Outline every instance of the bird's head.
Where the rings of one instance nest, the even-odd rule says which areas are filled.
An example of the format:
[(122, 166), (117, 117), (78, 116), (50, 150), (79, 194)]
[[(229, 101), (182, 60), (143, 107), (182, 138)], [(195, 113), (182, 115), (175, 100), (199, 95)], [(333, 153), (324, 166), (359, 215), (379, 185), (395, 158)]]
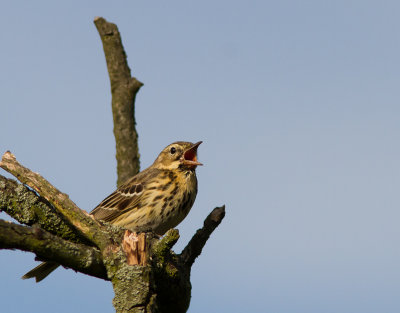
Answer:
[(189, 142), (178, 141), (171, 144), (164, 148), (155, 161), (153, 165), (157, 168), (162, 169), (176, 169), (180, 168), (193, 170), (199, 165), (203, 164), (197, 161), (197, 147), (203, 142), (201, 141), (194, 144)]

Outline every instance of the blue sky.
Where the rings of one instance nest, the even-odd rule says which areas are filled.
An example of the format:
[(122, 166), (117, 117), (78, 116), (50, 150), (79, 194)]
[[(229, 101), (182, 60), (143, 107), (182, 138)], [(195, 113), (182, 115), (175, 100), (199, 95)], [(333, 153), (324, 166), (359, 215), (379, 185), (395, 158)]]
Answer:
[[(399, 194), (400, 74), (399, 3), (395, 1), (206, 1), (199, 2), (93, 1), (6, 1), (2, 2), (0, 16), (2, 47), (0, 51), (0, 151), (11, 150), (23, 164), (40, 173), (72, 198), (80, 207), (89, 211), (115, 188), (116, 177), (109, 82), (100, 39), (92, 22), (96, 15), (118, 24), (133, 74), (145, 84), (137, 98), (136, 113), (142, 168), (149, 166), (163, 147), (176, 140), (204, 141), (198, 156), (205, 166), (198, 169), (199, 193), (191, 213), (179, 227), (181, 239), (176, 248), (179, 253), (214, 206), (226, 204), (227, 217), (212, 236), (192, 272), (193, 293), (189, 312), (355, 313), (400, 312)], [(20, 276), (36, 264), (31, 253), (0, 251), (1, 284), (0, 289), (2, 307), (5, 312), (74, 312), (113, 312), (111, 301), (113, 294), (111, 284), (61, 268), (40, 284), (20, 280)]]

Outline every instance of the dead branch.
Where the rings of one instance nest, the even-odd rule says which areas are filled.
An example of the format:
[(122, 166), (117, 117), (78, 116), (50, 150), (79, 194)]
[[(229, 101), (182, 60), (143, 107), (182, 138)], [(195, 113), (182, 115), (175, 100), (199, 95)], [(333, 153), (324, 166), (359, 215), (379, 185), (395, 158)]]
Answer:
[[(5, 152), (0, 166), (35, 191), (13, 181), (0, 176), (0, 210), (4, 211), (18, 220), (33, 227), (22, 226), (0, 220), (0, 249), (17, 249), (34, 252), (39, 259), (55, 262), (83, 273), (111, 281), (115, 292), (113, 303), (117, 312), (186, 312), (190, 303), (191, 293), (190, 273), (192, 265), (201, 252), (211, 234), (224, 218), (225, 206), (215, 208), (204, 221), (204, 226), (198, 230), (180, 255), (176, 255), (171, 249), (179, 238), (179, 231), (171, 230), (160, 240), (155, 239), (152, 233), (132, 234), (118, 227), (96, 221), (72, 202), (67, 195), (59, 191), (41, 176), (22, 166), (10, 152)], [(116, 141), (118, 185), (139, 172), (139, 154), (134, 112), (136, 95), (143, 84), (131, 75), (117, 26), (99, 17), (94, 22), (101, 37), (111, 84), (114, 133)], [(78, 243), (84, 237), (89, 245)], [(51, 226), (53, 220), (56, 226)]]
[(20, 181), (33, 189), (45, 199), (52, 204), (59, 213), (63, 215), (74, 228), (79, 232), (82, 237), (86, 238), (90, 241), (99, 246), (103, 246), (108, 244), (107, 235), (103, 233), (100, 229), (99, 223), (89, 216), (89, 214), (77, 207), (75, 203), (69, 199), (68, 195), (63, 193), (53, 186), (39, 174), (33, 172), (19, 163), (11, 152), (7, 151), (3, 156), (0, 163), (0, 167), (2, 168), (14, 176)]
[(24, 185), (12, 179), (0, 175), (0, 211), (3, 211), (20, 223), (30, 226), (35, 225), (57, 236), (72, 242), (90, 244), (85, 238), (79, 237), (76, 232), (76, 231), (50, 203), (33, 191)]
[(182, 261), (186, 266), (191, 267), (197, 257), (200, 255), (203, 248), (209, 238), (211, 234), (221, 222), (225, 215), (225, 205), (215, 208), (207, 217), (204, 222), (203, 228), (199, 229), (189, 242), (182, 252), (180, 256)]
[(70, 267), (77, 271), (93, 276), (108, 280), (105, 266), (103, 264), (101, 253), (95, 248), (67, 241), (51, 234), (38, 227), (29, 227), (20, 225), (2, 220), (0, 220), (0, 249), (18, 249), (35, 253), (38, 258), (42, 260), (50, 260), (58, 263), (66, 267)]
[(116, 142), (116, 148), (117, 170), (118, 177), (117, 184), (118, 186), (138, 173), (140, 167), (138, 143), (138, 136), (135, 125), (135, 101), (136, 95), (143, 84), (134, 77), (131, 77), (131, 72), (127, 62), (127, 58), (122, 43), (121, 37), (117, 27), (115, 24), (107, 22), (104, 18), (96, 17), (94, 23), (98, 31), (101, 38), (105, 55), (110, 80), (112, 97), (112, 108), (114, 123), (114, 134)]

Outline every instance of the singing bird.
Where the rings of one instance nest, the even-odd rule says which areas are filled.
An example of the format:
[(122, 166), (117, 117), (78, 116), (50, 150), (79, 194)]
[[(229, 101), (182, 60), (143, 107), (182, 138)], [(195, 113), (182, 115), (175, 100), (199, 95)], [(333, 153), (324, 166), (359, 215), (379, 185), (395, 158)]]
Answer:
[[(152, 165), (130, 179), (106, 198), (89, 213), (96, 219), (103, 221), (135, 231), (152, 231), (161, 236), (168, 230), (175, 227), (186, 217), (194, 203), (197, 193), (196, 167), (202, 165), (197, 159), (197, 150), (202, 141), (194, 143), (179, 141), (171, 144), (164, 148)], [(23, 276), (22, 280), (35, 277), (37, 282), (41, 281), (60, 265), (53, 262), (43, 262)]]

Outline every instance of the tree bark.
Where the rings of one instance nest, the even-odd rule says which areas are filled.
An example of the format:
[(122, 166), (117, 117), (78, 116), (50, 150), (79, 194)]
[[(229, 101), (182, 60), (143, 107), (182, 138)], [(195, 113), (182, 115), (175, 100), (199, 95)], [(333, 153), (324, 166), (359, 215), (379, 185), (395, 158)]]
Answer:
[[(36, 222), (32, 228), (11, 223), (0, 220), (0, 249), (18, 249), (35, 253), (38, 259), (55, 262), (80, 272), (111, 281), (115, 292), (113, 303), (117, 313), (128, 312), (186, 312), (189, 306), (191, 294), (190, 273), (193, 262), (197, 258), (210, 235), (222, 220), (225, 214), (224, 207), (214, 209), (206, 219), (203, 226), (192, 239), (180, 255), (176, 255), (171, 249), (180, 237), (177, 230), (172, 229), (160, 240), (151, 232), (141, 236), (145, 239), (146, 260), (145, 265), (129, 264), (130, 255), (124, 248), (127, 232), (121, 228), (94, 220), (85, 212), (74, 205), (65, 194), (59, 191), (41, 176), (22, 166), (10, 152), (6, 152), (3, 156), (0, 166), (36, 190), (37, 194), (12, 180), (0, 175), (0, 208), (21, 221), (29, 223)], [(28, 216), (33, 215), (38, 205), (43, 206), (62, 226), (55, 230), (47, 226), (46, 215), (34, 215), (34, 218), (21, 218), (21, 212), (26, 212)], [(34, 205), (19, 209), (19, 203), (23, 207), (28, 202)], [(39, 225), (49, 229), (49, 232), (43, 229)]]
[[(170, 229), (161, 240), (151, 232), (138, 234), (94, 219), (86, 212), (77, 207), (75, 203), (40, 175), (33, 172), (19, 163), (11, 152), (6, 152), (0, 163), (0, 167), (15, 176), (22, 183), (0, 176), (0, 210), (5, 212), (25, 226), (0, 220), (0, 249), (18, 249), (35, 253), (39, 260), (50, 261), (89, 275), (112, 282), (115, 294), (113, 304), (117, 313), (144, 312), (154, 313), (163, 312), (186, 312), (190, 303), (191, 293), (190, 272), (195, 259), (200, 255), (205, 243), (225, 216), (225, 206), (215, 208), (206, 219), (202, 228), (198, 230), (181, 254), (175, 254), (171, 249), (179, 238), (179, 231)], [(102, 40), (111, 84), (115, 139), (116, 137), (118, 185), (139, 172), (139, 155), (134, 113), (135, 95), (143, 84), (131, 76), (119, 33), (115, 24), (109, 23), (101, 17), (94, 20)]]
[(140, 167), (138, 143), (138, 135), (135, 127), (136, 123), (134, 114), (135, 110), (135, 101), (136, 95), (143, 84), (135, 78), (131, 76), (131, 72), (127, 62), (127, 58), (122, 43), (119, 31), (115, 24), (107, 22), (104, 18), (96, 17), (94, 22), (102, 41), (110, 80), (112, 97), (112, 108), (114, 123), (114, 133), (116, 144), (117, 173), (118, 175), (117, 186), (119, 186), (132, 176), (136, 175), (139, 171)]
[[(51, 234), (36, 226), (32, 227), (22, 226), (6, 221), (0, 220), (0, 249), (18, 249), (24, 251), (34, 252), (40, 260), (44, 260), (48, 259), (66, 267), (72, 268), (78, 271), (98, 278), (107, 279), (107, 274), (100, 251), (96, 248), (71, 242), (60, 238)], [(74, 255), (73, 259), (70, 255)]]

